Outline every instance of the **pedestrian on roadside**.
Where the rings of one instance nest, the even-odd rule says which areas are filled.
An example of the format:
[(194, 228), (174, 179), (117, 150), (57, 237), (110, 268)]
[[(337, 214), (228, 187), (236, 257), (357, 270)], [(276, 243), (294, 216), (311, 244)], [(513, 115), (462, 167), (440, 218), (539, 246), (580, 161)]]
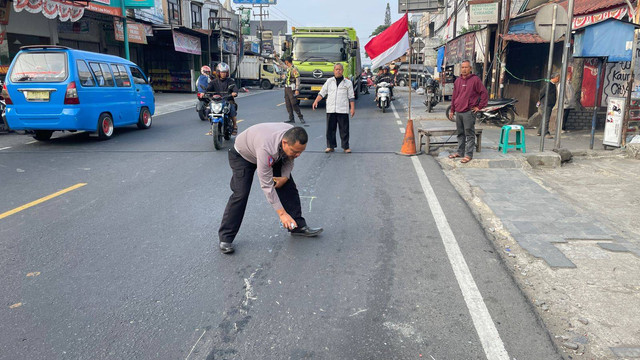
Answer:
[(564, 111), (562, 125), (561, 129), (563, 133), (567, 131), (566, 128), (566, 123), (567, 125), (569, 115), (571, 111), (575, 106), (575, 96), (574, 89), (571, 83), (572, 76), (572, 72), (567, 72), (567, 77), (565, 85), (564, 102)]
[(294, 115), (294, 111), (298, 116), (300, 123), (304, 124), (305, 122), (299, 106), (299, 100), (296, 98), (299, 94), (300, 78), (298, 70), (293, 66), (292, 59), (289, 57), (285, 59), (285, 64), (287, 67), (285, 78), (285, 86), (284, 93), (286, 108), (290, 119), (284, 123), (295, 123)]
[[(543, 117), (540, 128), (537, 133), (538, 136), (544, 135), (549, 138), (554, 138), (549, 131), (550, 127), (551, 128), (550, 124), (551, 114), (556, 104), (557, 98), (557, 92), (556, 85), (560, 79), (560, 75), (557, 73), (553, 73), (549, 82), (546, 83), (541, 90), (539, 96), (539, 100), (536, 105), (538, 107), (543, 107), (542, 112)], [(545, 99), (547, 86), (549, 89), (548, 94), (548, 99)], [(545, 129), (542, 130), (543, 122)], [(546, 109), (544, 108), (546, 105)]]
[(475, 130), (475, 113), (488, 105), (488, 92), (479, 77), (471, 73), (471, 65), (470, 61), (466, 60), (461, 63), (461, 75), (455, 80), (451, 103), (450, 118), (455, 116), (457, 133), (458, 147), (457, 152), (448, 156), (452, 159), (463, 156), (460, 163), (467, 163), (472, 160), (476, 141)]
[(325, 153), (333, 152), (337, 146), (336, 137), (336, 127), (339, 127), (342, 148), (345, 153), (351, 153), (349, 142), (349, 113), (352, 118), (355, 114), (355, 96), (352, 82), (343, 76), (344, 69), (341, 63), (334, 64), (334, 77), (327, 79), (312, 106), (315, 111), (319, 102), (326, 97), (326, 113), (327, 123), (326, 134), (327, 146)]
[(244, 215), (252, 184), (254, 171), (257, 172), (260, 185), (268, 201), (276, 212), (282, 225), (294, 236), (315, 237), (322, 232), (323, 228), (310, 228), (303, 217), (299, 194), (291, 173), (294, 166), (294, 161), (306, 148), (308, 136), (303, 128), (281, 123), (261, 123), (250, 127), (237, 136), (234, 147), (229, 150), (228, 154), (229, 164), (232, 170), (232, 175), (230, 186), (233, 192), (227, 203), (218, 233), (220, 251), (225, 254), (234, 252), (233, 242), (240, 228)]

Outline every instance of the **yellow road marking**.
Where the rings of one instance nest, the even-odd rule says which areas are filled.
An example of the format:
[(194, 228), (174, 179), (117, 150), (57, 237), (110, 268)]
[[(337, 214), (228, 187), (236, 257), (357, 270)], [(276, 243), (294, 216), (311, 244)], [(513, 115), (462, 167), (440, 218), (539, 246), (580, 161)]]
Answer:
[(284, 102), (276, 105), (278, 106), (278, 107), (283, 105), (286, 103)]
[(35, 272), (31, 272), (26, 274), (28, 275), (25, 276), (29, 277), (33, 277), (38, 276), (42, 273), (37, 271)]
[(9, 211), (0, 214), (0, 220), (21, 211), (37, 205), (44, 202), (61, 195), (74, 190), (83, 186), (88, 185), (85, 183), (79, 183), (77, 184), (62, 190), (29, 203)]
[(237, 120), (237, 123), (243, 122), (244, 120), (245, 119), (241, 119)]
[(22, 304), (21, 302), (19, 303), (14, 304), (8, 307), (11, 309), (14, 309), (19, 307), (23, 305)]

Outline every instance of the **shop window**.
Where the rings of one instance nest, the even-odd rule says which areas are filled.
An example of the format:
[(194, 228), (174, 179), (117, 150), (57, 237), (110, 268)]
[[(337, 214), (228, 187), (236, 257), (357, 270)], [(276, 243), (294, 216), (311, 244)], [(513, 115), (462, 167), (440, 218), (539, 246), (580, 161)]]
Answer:
[(80, 82), (81, 86), (86, 87), (92, 87), (96, 85), (93, 77), (89, 68), (84, 61), (80, 60), (79, 60), (75, 63), (77, 63), (77, 67), (78, 75)]
[(134, 67), (130, 67), (130, 70), (135, 84), (146, 84), (148, 83), (146, 78), (144, 75), (138, 68)]
[(191, 10), (192, 28), (202, 28), (202, 13), (201, 8), (202, 7), (197, 4), (193, 3), (191, 3)]
[(179, 0), (168, 0), (168, 11), (169, 22), (173, 24), (181, 24), (180, 15), (180, 7)]

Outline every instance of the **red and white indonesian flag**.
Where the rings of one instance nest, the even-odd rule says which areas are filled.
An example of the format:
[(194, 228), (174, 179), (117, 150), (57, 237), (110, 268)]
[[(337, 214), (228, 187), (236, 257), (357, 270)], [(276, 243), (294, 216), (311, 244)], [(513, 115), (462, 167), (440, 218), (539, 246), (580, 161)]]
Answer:
[(369, 41), (365, 46), (365, 50), (372, 60), (372, 69), (377, 68), (404, 55), (409, 48), (408, 17), (406, 13), (402, 18), (395, 22), (384, 31)]

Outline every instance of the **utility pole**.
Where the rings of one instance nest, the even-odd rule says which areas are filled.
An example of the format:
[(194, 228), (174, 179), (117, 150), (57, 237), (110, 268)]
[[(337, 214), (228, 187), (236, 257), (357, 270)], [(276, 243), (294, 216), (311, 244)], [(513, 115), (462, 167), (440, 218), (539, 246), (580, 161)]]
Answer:
[(125, 54), (125, 59), (130, 60), (129, 43), (128, 36), (127, 17), (125, 4), (124, 0), (121, 0), (121, 8), (122, 16), (124, 44)]
[(454, 28), (453, 37), (454, 39), (457, 35), (457, 22), (458, 4), (458, 0), (454, 0), (454, 6), (453, 10), (454, 14), (453, 13), (454, 19), (454, 25), (453, 30)]
[(501, 32), (502, 14), (503, 0), (499, 0), (498, 11), (498, 18), (495, 39), (494, 51), (492, 71), (491, 90), (491, 97), (495, 98), (497, 93), (498, 71), (497, 72), (498, 64), (498, 57), (500, 46), (500, 36)]
[[(621, 146), (624, 147), (626, 146), (626, 137), (629, 119), (629, 110), (631, 103), (631, 94), (633, 90), (633, 86), (635, 77), (635, 68), (637, 60), (637, 53), (638, 31), (634, 26), (634, 35), (632, 47), (632, 54), (630, 74), (627, 86), (626, 103), (622, 127), (622, 133)], [(636, 9), (633, 19), (633, 25), (637, 24), (640, 17), (639, 11), (640, 7), (639, 5)]]
[(560, 85), (557, 103), (558, 103), (557, 117), (554, 149), (559, 149), (561, 145), (561, 139), (560, 139), (563, 122), (568, 119), (564, 119), (564, 101), (566, 89), (566, 83), (568, 63), (568, 54), (571, 43), (571, 35), (573, 18), (574, 0), (568, 0), (568, 22), (565, 31), (565, 35), (562, 59), (562, 64)]
[[(499, 77), (499, 82), (497, 94), (497, 98), (502, 98), (504, 89), (504, 79), (506, 59), (506, 55), (507, 41), (503, 40), (501, 42), (501, 57), (502, 59), (498, 68), (500, 76)], [(505, 19), (503, 23), (502, 22), (501, 33), (503, 34), (508, 32), (510, 18), (511, 0), (507, 0), (505, 11)]]
[(269, 6), (267, 5), (260, 4), (259, 7), (259, 13), (258, 15), (254, 14), (254, 17), (258, 16), (259, 18), (259, 26), (258, 30), (259, 36), (259, 54), (262, 55), (263, 49), (263, 22), (262, 24), (263, 17), (269, 16), (268, 12), (263, 13), (263, 6)]

